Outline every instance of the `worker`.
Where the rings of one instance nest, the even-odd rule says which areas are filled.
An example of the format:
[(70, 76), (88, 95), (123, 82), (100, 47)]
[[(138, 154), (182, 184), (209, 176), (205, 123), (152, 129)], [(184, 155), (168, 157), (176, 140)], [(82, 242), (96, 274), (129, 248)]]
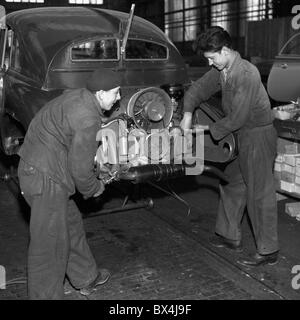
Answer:
[(195, 49), (203, 54), (212, 68), (205, 74), (191, 85), (184, 97), (184, 115), (180, 124), (183, 130), (191, 128), (193, 111), (203, 102), (207, 100), (219, 91), (222, 91), (222, 106), (224, 117), (208, 125), (199, 124), (197, 128), (208, 131), (214, 140), (218, 141), (230, 134), (234, 133), (237, 137), (238, 147), (238, 157), (227, 165), (225, 172), (229, 178), (229, 184), (220, 185), (220, 198), (215, 229), (215, 234), (210, 240), (211, 244), (216, 247), (230, 249), (239, 252), (243, 250), (242, 243), (241, 224), (246, 206), (251, 223), (256, 245), (256, 253), (247, 257), (239, 258), (237, 262), (245, 266), (252, 267), (268, 264), (275, 264), (278, 260), (277, 205), (273, 174), (273, 166), (276, 154), (277, 133), (273, 125), (273, 117), (268, 96), (256, 67), (246, 60), (242, 59), (239, 53), (232, 48), (232, 40), (227, 31), (220, 27), (212, 27), (200, 35), (195, 43)]
[(96, 135), (101, 125), (101, 120), (105, 111), (111, 110), (116, 101), (120, 99), (120, 78), (117, 72), (107, 69), (101, 68), (92, 73), (87, 82), (86, 88), (67, 90), (40, 109), (31, 122), (25, 136), (24, 142), (19, 151), (20, 161), (18, 169), (18, 174), (22, 193), (31, 208), (30, 227), (30, 239), (28, 253), (28, 291), (29, 299), (64, 299), (64, 283), (66, 276), (74, 288), (78, 289), (81, 294), (88, 295), (95, 291), (100, 284), (104, 284), (110, 277), (109, 271), (103, 268), (99, 269), (87, 242), (81, 214), (72, 197), (76, 189), (84, 198), (97, 197), (103, 193), (105, 189), (104, 182), (98, 179), (94, 169), (94, 160), (98, 146), (96, 139)]

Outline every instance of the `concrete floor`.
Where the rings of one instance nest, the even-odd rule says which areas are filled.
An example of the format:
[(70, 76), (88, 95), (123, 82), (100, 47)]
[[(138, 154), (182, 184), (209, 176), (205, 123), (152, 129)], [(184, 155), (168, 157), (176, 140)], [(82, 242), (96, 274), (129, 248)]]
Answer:
[[(284, 204), (292, 199), (279, 200), (279, 232), (281, 249), (279, 263), (274, 266), (266, 266), (255, 269), (244, 268), (235, 262), (239, 255), (228, 250), (212, 248), (207, 240), (213, 233), (218, 199), (217, 180), (210, 177), (201, 176), (197, 177), (188, 177), (159, 184), (159, 188), (175, 191), (191, 208), (189, 215), (187, 205), (152, 186), (143, 185), (139, 191), (143, 197), (151, 196), (155, 206), (151, 209), (140, 209), (86, 218), (100, 208), (105, 209), (121, 205), (123, 199), (119, 190), (128, 190), (128, 187), (119, 189), (120, 185), (111, 186), (104, 195), (102, 202), (95, 203), (85, 202), (81, 204), (88, 241), (100, 267), (108, 268), (113, 273), (110, 281), (89, 297), (90, 300), (206, 300), (230, 300), (234, 299), (251, 300), (276, 300), (280, 299), (296, 300), (300, 298), (299, 290), (293, 289), (291, 283), (294, 276), (291, 271), (294, 265), (300, 265), (300, 241), (299, 237), (300, 222), (284, 213)], [(27, 299), (26, 282), (26, 254), (28, 242), (28, 209), (23, 202), (18, 202), (4, 183), (0, 183), (0, 264), (6, 268), (6, 289), (0, 290), (0, 300), (14, 300)], [(243, 222), (243, 233), (244, 251), (243, 255), (254, 252), (255, 248), (251, 231), (246, 217)], [(68, 284), (71, 292), (65, 297), (69, 300), (83, 300), (88, 298), (82, 296)]]

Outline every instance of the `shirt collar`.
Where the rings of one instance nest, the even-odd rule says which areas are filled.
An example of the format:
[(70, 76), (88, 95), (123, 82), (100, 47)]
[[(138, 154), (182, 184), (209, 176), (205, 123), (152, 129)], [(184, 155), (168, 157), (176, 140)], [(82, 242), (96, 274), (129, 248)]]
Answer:
[(99, 113), (101, 117), (104, 117), (104, 114), (99, 102), (97, 98), (94, 93), (90, 92), (89, 92), (96, 108)]
[(235, 56), (231, 65), (227, 71), (226, 73), (223, 69), (222, 72), (223, 75), (225, 80), (227, 80), (233, 72), (235, 68), (239, 63), (241, 59), (241, 58), (240, 54), (236, 51), (234, 51)]

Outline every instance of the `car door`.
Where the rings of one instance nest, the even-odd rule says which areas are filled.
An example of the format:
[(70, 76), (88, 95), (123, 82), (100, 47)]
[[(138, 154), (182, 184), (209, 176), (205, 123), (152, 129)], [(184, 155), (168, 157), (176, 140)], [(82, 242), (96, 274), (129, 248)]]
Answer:
[(6, 69), (6, 52), (7, 38), (8, 30), (6, 27), (5, 22), (1, 20), (0, 25), (0, 116), (3, 112), (4, 108), (4, 77)]
[(4, 149), (3, 133), (4, 129), (5, 107), (5, 99), (6, 77), (6, 72), (9, 62), (9, 56), (10, 52), (9, 47), (9, 40), (8, 38), (10, 34), (7, 27), (6, 22), (6, 16), (2, 14), (0, 6), (0, 149)]
[(287, 102), (292, 101), (290, 100), (296, 101), (299, 96), (300, 98), (300, 33), (297, 33), (290, 38), (283, 47), (280, 52), (278, 56), (275, 57), (275, 61), (270, 72), (267, 85), (267, 89), (270, 97), (276, 101)]

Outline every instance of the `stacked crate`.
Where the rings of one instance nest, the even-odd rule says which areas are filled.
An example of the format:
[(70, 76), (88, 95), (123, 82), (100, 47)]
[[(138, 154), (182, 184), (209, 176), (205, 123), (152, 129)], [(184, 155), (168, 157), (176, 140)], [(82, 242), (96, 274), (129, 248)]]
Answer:
[(295, 177), (295, 188), (294, 192), (298, 194), (300, 194), (300, 157), (299, 155), (296, 159)]
[(278, 152), (277, 156), (275, 160), (274, 169), (274, 174), (277, 188), (287, 192), (300, 194), (300, 145), (298, 142), (285, 139), (278, 138), (277, 152)]

